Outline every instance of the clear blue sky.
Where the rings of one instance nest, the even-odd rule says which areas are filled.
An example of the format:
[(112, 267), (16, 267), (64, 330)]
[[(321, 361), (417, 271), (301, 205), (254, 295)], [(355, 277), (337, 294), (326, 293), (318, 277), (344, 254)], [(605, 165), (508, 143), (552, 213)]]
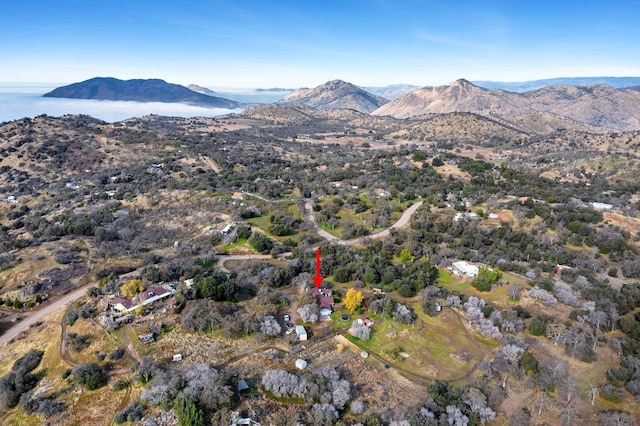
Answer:
[(599, 1), (546, 0), (528, 1), (457, 1), (349, 0), (327, 1), (246, 0), (242, 1), (82, 0), (5, 1), (0, 12), (0, 82), (76, 82), (96, 76), (111, 76), (119, 78), (160, 78), (180, 84), (196, 83), (209, 87), (310, 87), (338, 78), (361, 85), (382, 85), (408, 83), (424, 86), (450, 83), (454, 79), (516, 81), (565, 76), (640, 76), (640, 1)]

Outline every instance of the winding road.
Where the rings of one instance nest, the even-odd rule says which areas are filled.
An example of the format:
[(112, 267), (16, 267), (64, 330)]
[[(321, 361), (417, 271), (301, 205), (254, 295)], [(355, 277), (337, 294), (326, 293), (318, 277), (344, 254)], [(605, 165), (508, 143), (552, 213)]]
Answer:
[(326, 240), (331, 242), (335, 242), (339, 244), (348, 246), (361, 244), (371, 239), (376, 239), (383, 238), (389, 235), (391, 229), (398, 229), (404, 227), (409, 221), (411, 217), (422, 205), (424, 201), (420, 201), (414, 204), (404, 211), (400, 218), (388, 228), (373, 234), (349, 240), (342, 240), (323, 229), (317, 224), (313, 210), (313, 205), (312, 201), (307, 201), (305, 205), (305, 220), (312, 225), (315, 231)]

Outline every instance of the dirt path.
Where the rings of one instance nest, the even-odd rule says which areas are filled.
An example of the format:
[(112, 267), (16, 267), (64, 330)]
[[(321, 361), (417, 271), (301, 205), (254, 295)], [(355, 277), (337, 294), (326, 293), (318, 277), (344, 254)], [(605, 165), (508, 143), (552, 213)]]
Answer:
[(217, 174), (221, 174), (222, 170), (221, 169), (214, 160), (207, 156), (200, 155), (201, 160), (202, 160), (207, 163), (208, 166)]
[(245, 255), (215, 255), (214, 259), (218, 261), (218, 266), (222, 271), (226, 273), (232, 272), (224, 266), (224, 262), (235, 260), (243, 261), (254, 260), (258, 260), (273, 259), (273, 256), (269, 255), (253, 254), (249, 254)]
[(361, 244), (371, 239), (376, 239), (383, 238), (389, 235), (391, 229), (398, 229), (404, 227), (409, 221), (411, 217), (422, 205), (424, 201), (420, 201), (414, 204), (404, 211), (400, 218), (388, 228), (379, 232), (370, 235), (348, 240), (342, 240), (323, 229), (317, 224), (313, 210), (312, 211), (313, 205), (311, 201), (307, 201), (305, 204), (305, 220), (312, 225), (313, 229), (322, 237), (328, 241), (333, 241), (346, 246)]
[(30, 326), (40, 321), (49, 314), (61, 308), (67, 304), (72, 302), (86, 294), (86, 290), (93, 284), (88, 284), (63, 296), (57, 300), (43, 307), (42, 309), (25, 313), (27, 317), (6, 331), (0, 338), (0, 345), (6, 344), (14, 337), (23, 331), (27, 330)]

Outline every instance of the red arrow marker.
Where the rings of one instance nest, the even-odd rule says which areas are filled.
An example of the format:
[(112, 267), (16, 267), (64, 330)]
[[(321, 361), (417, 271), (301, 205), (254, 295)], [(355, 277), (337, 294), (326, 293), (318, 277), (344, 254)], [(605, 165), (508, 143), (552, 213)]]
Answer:
[(313, 279), (316, 287), (319, 288), (322, 282), (323, 282), (323, 278), (321, 277), (320, 272), (321, 260), (320, 249), (316, 249), (316, 275)]

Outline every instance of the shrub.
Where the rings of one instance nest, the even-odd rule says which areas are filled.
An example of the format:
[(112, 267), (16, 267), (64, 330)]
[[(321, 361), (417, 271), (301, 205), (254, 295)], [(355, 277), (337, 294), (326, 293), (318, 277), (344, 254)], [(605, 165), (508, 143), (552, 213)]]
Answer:
[(106, 385), (108, 378), (102, 367), (95, 363), (88, 363), (79, 365), (73, 368), (72, 372), (73, 376), (76, 381), (90, 390), (94, 390)]

